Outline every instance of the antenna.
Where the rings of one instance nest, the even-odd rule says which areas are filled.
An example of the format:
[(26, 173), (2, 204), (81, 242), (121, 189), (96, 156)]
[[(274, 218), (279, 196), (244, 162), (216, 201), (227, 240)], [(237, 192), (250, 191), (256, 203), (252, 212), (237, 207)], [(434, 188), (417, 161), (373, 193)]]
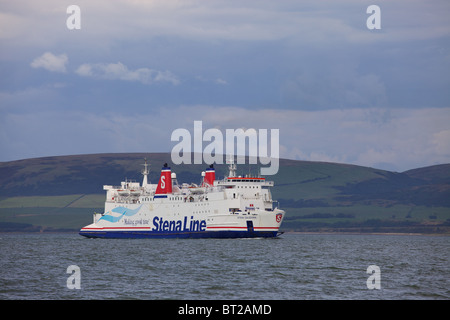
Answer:
[(228, 177), (235, 177), (236, 175), (236, 164), (234, 163), (234, 159), (233, 155), (229, 155), (227, 159), (226, 163), (229, 164), (229, 173)]
[(149, 171), (148, 166), (149, 166), (147, 162), (147, 158), (144, 158), (145, 162), (144, 165), (143, 163), (144, 168), (141, 172), (144, 177), (143, 176), (143, 180), (142, 187), (146, 187), (144, 186), (148, 185), (148, 177)]

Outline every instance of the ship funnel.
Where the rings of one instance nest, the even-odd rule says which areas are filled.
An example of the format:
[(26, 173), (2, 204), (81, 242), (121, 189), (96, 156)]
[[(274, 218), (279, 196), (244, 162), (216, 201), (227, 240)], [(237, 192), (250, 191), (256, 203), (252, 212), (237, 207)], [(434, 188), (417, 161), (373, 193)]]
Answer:
[(168, 167), (167, 163), (165, 163), (161, 171), (160, 179), (159, 180), (155, 194), (155, 198), (162, 197), (167, 197), (167, 194), (171, 194), (172, 192), (172, 188), (171, 171), (170, 167)]
[(207, 168), (205, 172), (204, 181), (205, 185), (209, 185), (212, 186), (214, 185), (215, 177), (215, 170), (212, 164), (211, 164), (210, 168)]

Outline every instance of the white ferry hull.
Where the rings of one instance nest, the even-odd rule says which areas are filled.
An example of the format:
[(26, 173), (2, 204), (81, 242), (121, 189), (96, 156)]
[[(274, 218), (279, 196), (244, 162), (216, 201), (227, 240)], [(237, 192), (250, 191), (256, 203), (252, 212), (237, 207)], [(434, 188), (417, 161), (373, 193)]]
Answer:
[(180, 186), (176, 181), (176, 176), (166, 164), (162, 169), (160, 179), (157, 185), (147, 183), (148, 169), (143, 170), (144, 180), (141, 187), (138, 183), (124, 181), (120, 187), (104, 186), (107, 191), (104, 214), (94, 214), (93, 223), (82, 228), (78, 234), (90, 238), (238, 238), (277, 237), (285, 212), (272, 206), (273, 202), (268, 188), (274, 184), (259, 177), (235, 177), (233, 174), (221, 181), (215, 180), (215, 170), (211, 167), (203, 174), (204, 180), (200, 186), (184, 184)]
[(151, 214), (141, 206), (135, 214), (132, 209), (128, 210), (133, 214), (133, 218), (127, 215), (127, 210), (122, 214), (122, 217), (108, 214), (103, 215), (98, 221), (81, 229), (79, 234), (89, 238), (248, 238), (265, 237), (263, 238), (276, 237), (279, 235), (279, 229), (284, 216), (284, 211), (276, 209), (271, 212), (267, 212), (240, 214), (226, 214), (220, 215), (199, 216), (194, 213), (190, 216), (180, 216), (175, 213), (171, 216), (166, 213), (162, 216), (155, 214)]

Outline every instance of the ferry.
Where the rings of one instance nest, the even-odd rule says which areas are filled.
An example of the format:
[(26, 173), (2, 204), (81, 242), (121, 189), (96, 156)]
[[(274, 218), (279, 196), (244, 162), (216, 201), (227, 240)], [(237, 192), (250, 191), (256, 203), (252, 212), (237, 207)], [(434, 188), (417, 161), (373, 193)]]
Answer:
[(138, 182), (123, 181), (120, 186), (104, 185), (103, 188), (106, 192), (105, 208), (103, 213), (93, 213), (93, 223), (82, 228), (78, 234), (90, 238), (252, 238), (261, 237), (265, 238), (276, 237), (282, 234), (279, 230), (285, 215), (284, 211), (274, 206), (277, 202), (273, 200), (270, 189), (275, 184), (261, 176), (236, 176), (236, 165), (232, 159), (226, 161), (229, 165), (229, 174), (221, 180), (216, 180), (215, 169), (212, 165), (201, 173), (200, 184), (190, 183), (178, 184), (175, 172), (166, 164), (162, 167), (158, 184), (151, 184), (148, 179), (149, 171), (147, 160), (144, 165), (142, 185)]

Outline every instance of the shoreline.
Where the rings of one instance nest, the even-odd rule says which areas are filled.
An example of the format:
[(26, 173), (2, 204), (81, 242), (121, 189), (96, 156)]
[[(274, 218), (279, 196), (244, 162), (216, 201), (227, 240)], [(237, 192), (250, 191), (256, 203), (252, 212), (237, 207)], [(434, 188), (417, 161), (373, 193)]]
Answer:
[[(393, 236), (391, 235), (400, 236), (450, 236), (450, 233), (433, 233), (395, 232), (362, 232), (340, 231), (284, 231), (282, 235), (284, 234), (291, 235), (349, 235), (379, 235)], [(79, 232), (77, 229), (72, 231), (0, 231), (0, 235), (5, 234), (78, 234)]]

